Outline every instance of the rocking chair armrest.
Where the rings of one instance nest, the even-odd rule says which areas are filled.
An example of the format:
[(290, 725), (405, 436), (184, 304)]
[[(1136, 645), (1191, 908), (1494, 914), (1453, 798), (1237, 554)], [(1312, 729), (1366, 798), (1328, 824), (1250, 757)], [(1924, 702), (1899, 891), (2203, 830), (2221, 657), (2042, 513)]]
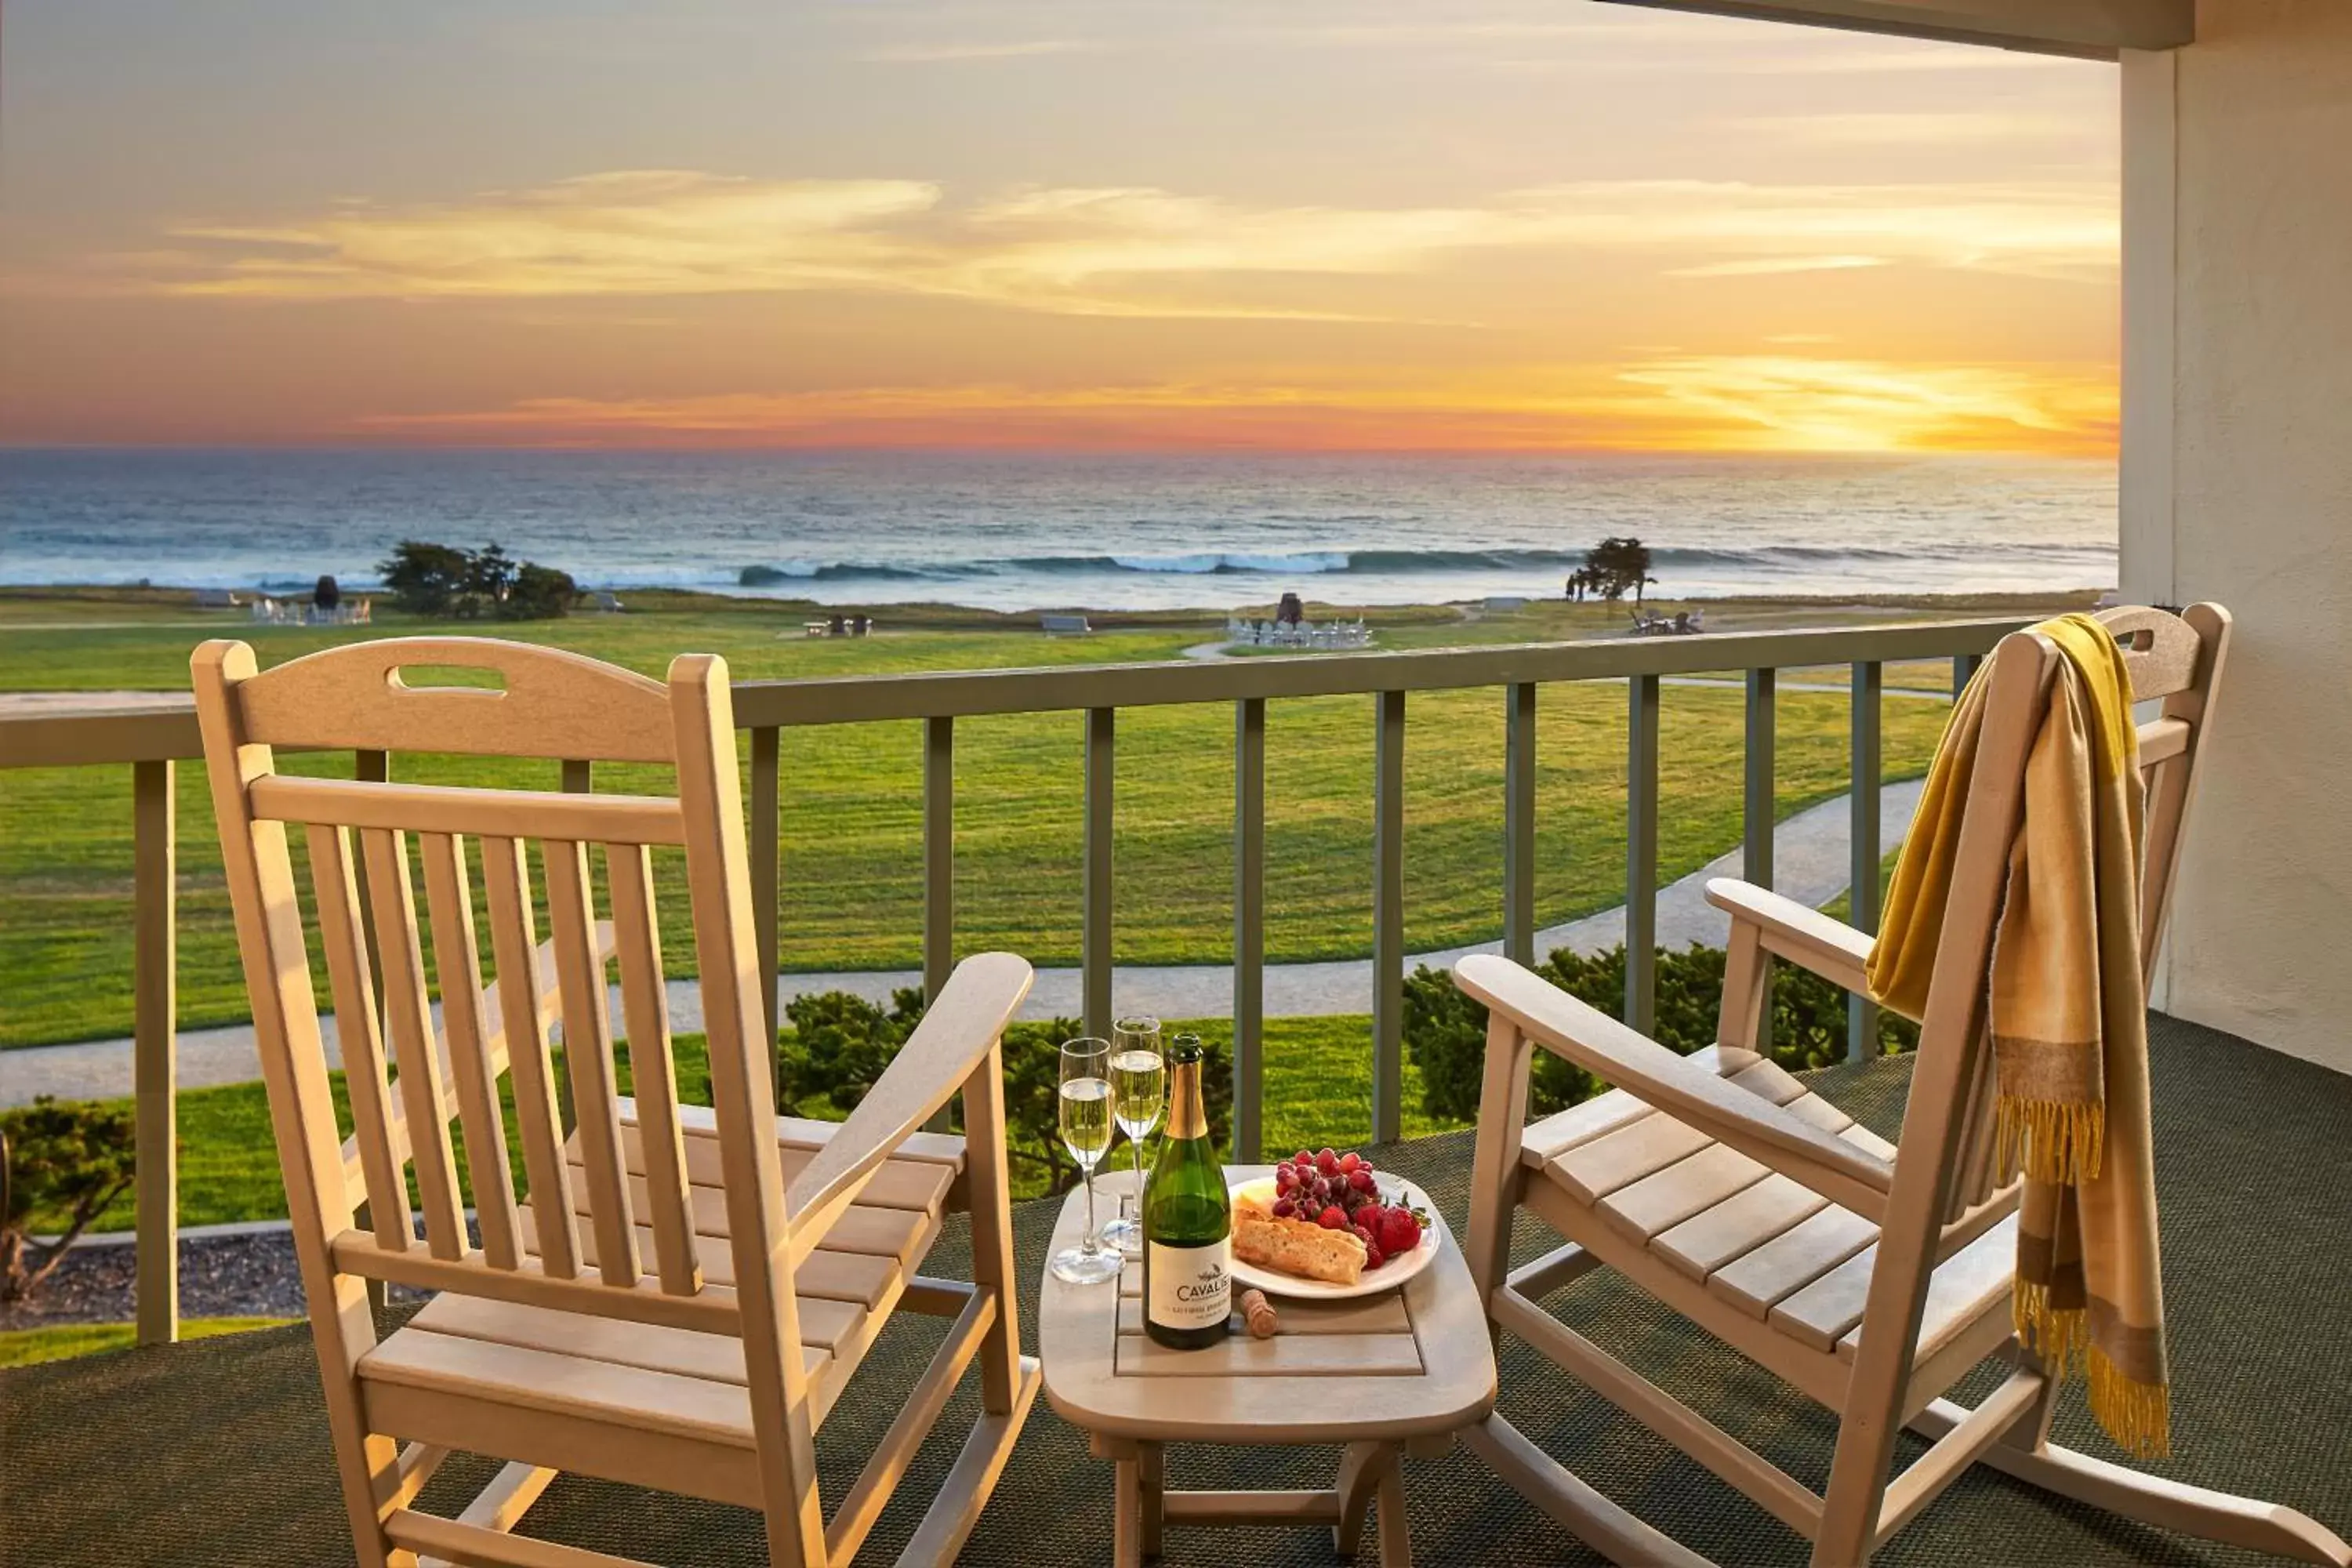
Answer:
[(1458, 988), (1511, 1021), (1526, 1037), (1668, 1114), (1875, 1223), (1882, 1220), (1893, 1177), (1893, 1165), (1676, 1054), (1559, 989), (1528, 969), (1497, 954), (1476, 954), (1462, 960), (1453, 971)]
[(1008, 952), (976, 953), (959, 963), (914, 1031), (865, 1097), (789, 1185), (784, 1198), (795, 1260), (814, 1250), (892, 1153), (959, 1092), (989, 1058), (1031, 988), (1034, 973), (1027, 961)]
[(1873, 937), (1788, 897), (1738, 879), (1710, 879), (1704, 889), (1708, 901), (1731, 915), (1735, 927), (1744, 924), (1756, 928), (1764, 949), (1853, 993), (1867, 995), (1866, 968), (1875, 942)]

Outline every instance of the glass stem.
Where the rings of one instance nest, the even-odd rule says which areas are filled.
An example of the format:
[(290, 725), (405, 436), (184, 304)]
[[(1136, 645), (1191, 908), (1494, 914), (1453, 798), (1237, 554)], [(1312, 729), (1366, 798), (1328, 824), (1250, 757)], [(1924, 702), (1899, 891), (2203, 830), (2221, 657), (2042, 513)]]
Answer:
[(1080, 1251), (1088, 1256), (1094, 1255), (1097, 1249), (1097, 1237), (1095, 1204), (1094, 1166), (1090, 1162), (1085, 1168), (1085, 1182), (1087, 1195), (1087, 1220)]
[(1141, 1163), (1141, 1136), (1130, 1136), (1135, 1180), (1135, 1195), (1138, 1225), (1142, 1224), (1141, 1205), (1143, 1194), (1143, 1173)]

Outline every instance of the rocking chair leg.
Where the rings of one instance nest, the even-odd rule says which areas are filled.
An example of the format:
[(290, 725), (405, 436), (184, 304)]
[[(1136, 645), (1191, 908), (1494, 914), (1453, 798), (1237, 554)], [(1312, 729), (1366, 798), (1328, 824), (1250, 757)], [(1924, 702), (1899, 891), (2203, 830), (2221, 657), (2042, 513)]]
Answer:
[[(2048, 1444), (2032, 1450), (2001, 1443), (1988, 1448), (1979, 1460), (2014, 1477), (2056, 1493), (2147, 1524), (2223, 1543), (2243, 1546), (2299, 1561), (2346, 1568), (2352, 1563), (2352, 1544), (2307, 1516), (2284, 1506), (2188, 1486)], [(1938, 1436), (1967, 1413), (1949, 1401), (1937, 1400), (1913, 1420), (1912, 1428), (1925, 1436)]]

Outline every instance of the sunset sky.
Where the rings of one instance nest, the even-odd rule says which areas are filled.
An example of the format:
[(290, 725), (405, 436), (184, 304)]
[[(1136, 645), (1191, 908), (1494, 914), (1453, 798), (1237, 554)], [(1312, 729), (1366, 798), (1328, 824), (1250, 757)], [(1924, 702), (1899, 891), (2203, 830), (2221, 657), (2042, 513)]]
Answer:
[(372, 5), (239, 0), (9, 0), (0, 71), (0, 442), (1962, 450), (2105, 454), (2114, 447), (2116, 340), (2116, 77), (2111, 66), (1553, 0), (1031, 3), (418, 0)]

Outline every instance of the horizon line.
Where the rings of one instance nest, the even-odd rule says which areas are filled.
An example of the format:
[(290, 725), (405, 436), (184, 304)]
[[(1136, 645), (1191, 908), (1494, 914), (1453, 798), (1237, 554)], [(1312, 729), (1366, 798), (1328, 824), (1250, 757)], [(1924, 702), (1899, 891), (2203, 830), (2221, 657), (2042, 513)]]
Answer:
[(1121, 457), (1444, 458), (1722, 458), (1744, 460), (1971, 461), (2011, 459), (2115, 466), (2118, 453), (2043, 448), (1905, 448), (1586, 446), (1276, 447), (1205, 443), (1160, 445), (908, 443), (845, 443), (834, 445), (726, 442), (448, 442), (264, 439), (219, 440), (0, 440), (0, 453), (59, 452), (479, 453), (806, 456), (877, 455), (982, 457)]

